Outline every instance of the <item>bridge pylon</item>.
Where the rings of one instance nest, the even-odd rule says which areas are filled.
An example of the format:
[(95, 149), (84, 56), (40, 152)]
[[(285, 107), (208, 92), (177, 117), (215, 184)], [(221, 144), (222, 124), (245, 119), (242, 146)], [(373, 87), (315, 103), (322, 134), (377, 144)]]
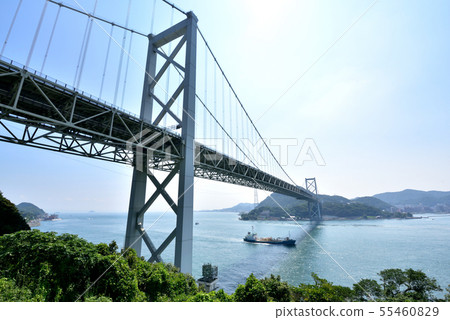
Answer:
[[(156, 139), (162, 140), (157, 143), (171, 146), (162, 135), (152, 134), (146, 138), (147, 132), (141, 132), (140, 137), (133, 138), (141, 143), (139, 147), (133, 147), (134, 165), (125, 241), (125, 247), (134, 249), (141, 256), (142, 239), (152, 254), (149, 261), (161, 261), (161, 254), (175, 238), (175, 255), (174, 264), (184, 273), (192, 273), (193, 229), (194, 166), (195, 106), (196, 64), (197, 32), (197, 17), (190, 11), (186, 19), (156, 35), (148, 35), (149, 41), (143, 94), (140, 114), (141, 120), (158, 125), (165, 116), (171, 117), (181, 129), (182, 146), (180, 160), (166, 159), (152, 153), (153, 148), (146, 148), (146, 145), (154, 144)], [(144, 227), (144, 216), (146, 212), (160, 195), (165, 199), (177, 216), (176, 226), (157, 249)], [(180, 73), (184, 73), (182, 81), (166, 103), (163, 97), (158, 97), (154, 90), (163, 76), (172, 64)], [(179, 174), (178, 191), (178, 199), (172, 199), (165, 189), (177, 172)], [(159, 167), (170, 172), (161, 183), (150, 171), (149, 167)], [(169, 109), (182, 93), (182, 119)], [(146, 195), (146, 187), (149, 179), (157, 189), (147, 200)], [(161, 48), (173, 41), (177, 42), (174, 50), (168, 56)], [(174, 60), (184, 46), (185, 50), (184, 66)], [(153, 103), (159, 104), (162, 110), (153, 118)], [(159, 58), (164, 59), (161, 67), (157, 72), (157, 62)]]
[(310, 217), (311, 220), (320, 220), (322, 219), (321, 210), (321, 206), (320, 202), (318, 198), (317, 186), (316, 179), (314, 178), (307, 178), (305, 179), (306, 189), (315, 195), (315, 200), (308, 200), (308, 210)]

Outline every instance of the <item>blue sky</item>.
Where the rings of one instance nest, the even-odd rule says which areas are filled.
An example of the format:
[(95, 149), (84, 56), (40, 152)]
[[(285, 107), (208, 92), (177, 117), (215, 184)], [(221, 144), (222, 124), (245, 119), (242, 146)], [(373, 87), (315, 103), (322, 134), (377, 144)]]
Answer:
[[(450, 45), (447, 39), (450, 28), (450, 3), (443, 1), (335, 1), (194, 1), (173, 1), (186, 11), (193, 10), (199, 19), (199, 25), (241, 100), (264, 137), (271, 139), (296, 139), (298, 146), (289, 147), (287, 171), (301, 185), (305, 177), (317, 177), (319, 192), (354, 197), (409, 188), (428, 190), (450, 190), (450, 147), (450, 59)], [(0, 142), (0, 190), (15, 203), (31, 201), (48, 211), (102, 211), (123, 212), (127, 209), (131, 178), (130, 167), (7, 144)], [(62, 30), (51, 49), (44, 73), (72, 84), (70, 53), (80, 46), (86, 20), (63, 11), (58, 26), (77, 36), (66, 39)], [(25, 64), (43, 1), (25, 0), (3, 55)], [(231, 206), (238, 202), (253, 202), (253, 190), (201, 180), (195, 184), (195, 209)], [(147, 32), (151, 30), (152, 1), (132, 0), (130, 27)], [(57, 8), (49, 3), (44, 25), (30, 66), (39, 70)], [(309, 138), (313, 138), (327, 165), (321, 167), (313, 161), (306, 161), (301, 167), (294, 164), (302, 142)], [(97, 14), (124, 24), (128, 1), (99, 0)], [(127, 109), (138, 114), (140, 82), (139, 66), (130, 67), (130, 80)], [(100, 28), (94, 24), (91, 66), (88, 70), (95, 69), (95, 56), (101, 59), (108, 41)], [(0, 15), (0, 43), (3, 43), (18, 1), (11, 0), (4, 3)], [(158, 0), (154, 33), (170, 25), (172, 11)], [(81, 87), (98, 97), (98, 78), (86, 76), (81, 80)], [(131, 54), (140, 62), (145, 56), (145, 42), (135, 37)], [(107, 83), (103, 98), (112, 102), (114, 83)], [(94, 1), (86, 0), (78, 3), (91, 12)], [(165, 210), (164, 202), (159, 202), (153, 210)], [(120, 49), (112, 53), (113, 60), (118, 58)], [(73, 0), (65, 0), (67, 4), (78, 6)], [(174, 12), (174, 22), (182, 18)], [(116, 37), (121, 43), (121, 33), (116, 31)], [(260, 200), (266, 193), (259, 192)]]

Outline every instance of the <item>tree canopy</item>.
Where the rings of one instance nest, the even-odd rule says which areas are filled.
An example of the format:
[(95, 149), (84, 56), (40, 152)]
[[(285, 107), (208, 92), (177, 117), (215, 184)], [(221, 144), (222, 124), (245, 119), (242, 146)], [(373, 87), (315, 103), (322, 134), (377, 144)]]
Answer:
[(30, 230), (30, 228), (23, 217), (20, 214), (14, 204), (3, 196), (2, 192), (0, 192), (0, 236), (22, 230)]

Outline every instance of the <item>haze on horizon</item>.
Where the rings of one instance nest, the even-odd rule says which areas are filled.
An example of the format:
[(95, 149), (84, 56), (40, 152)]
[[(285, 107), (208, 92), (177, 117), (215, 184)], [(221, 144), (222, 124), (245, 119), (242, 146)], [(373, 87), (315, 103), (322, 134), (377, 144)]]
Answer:
[[(233, 1), (175, 0), (175, 4), (187, 11), (193, 11), (199, 19), (199, 25), (245, 107), (263, 135), (286, 163), (285, 169), (300, 186), (306, 177), (317, 177), (319, 193), (351, 198), (407, 189), (448, 191), (450, 178), (450, 105), (450, 44), (447, 39), (450, 28), (450, 3), (445, 1), (360, 1), (352, 0), (340, 1)], [(49, 212), (83, 212), (91, 210), (99, 212), (127, 212), (132, 169), (126, 166), (0, 142), (0, 190), (14, 203), (31, 202)], [(203, 180), (195, 180), (195, 210), (231, 207), (240, 202), (253, 202), (253, 189)], [(326, 165), (319, 165), (312, 159), (300, 166), (295, 163), (305, 139), (313, 139)], [(18, 1), (9, 1), (2, 5), (0, 16), (0, 45), (4, 42), (7, 30)], [(125, 15), (116, 1), (99, 12), (100, 16)], [(166, 211), (165, 202), (160, 200), (151, 210)], [(14, 59), (22, 53), (18, 51), (6, 50), (5, 55)], [(11, 34), (27, 33), (27, 26), (21, 26)], [(83, 0), (82, 4), (91, 9), (93, 1)], [(268, 193), (259, 191), (259, 201), (263, 200)], [(177, 184), (173, 183), (170, 191), (175, 194)], [(40, 11), (43, 1), (34, 1)]]

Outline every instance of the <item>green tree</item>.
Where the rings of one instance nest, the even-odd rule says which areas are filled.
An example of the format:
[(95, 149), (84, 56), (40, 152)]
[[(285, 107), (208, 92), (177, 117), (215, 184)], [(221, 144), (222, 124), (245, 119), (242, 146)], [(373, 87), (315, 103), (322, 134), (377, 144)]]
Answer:
[(4, 277), (14, 280), (17, 288), (27, 288), (41, 297), (43, 301), (74, 301), (78, 299), (89, 301), (185, 301), (197, 294), (199, 290), (193, 277), (179, 272), (174, 266), (160, 263), (150, 263), (138, 257), (133, 249), (127, 250), (117, 254), (117, 245), (114, 241), (109, 245), (103, 244), (95, 245), (75, 235), (66, 234), (60, 235), (51, 232), (45, 233), (35, 230), (31, 231), (22, 231), (0, 237), (0, 277)]
[(393, 298), (397, 296), (401, 293), (401, 287), (404, 283), (406, 279), (405, 275), (402, 270), (397, 268), (398, 269), (385, 269), (378, 273), (381, 279), (382, 283), (383, 290), (385, 297), (389, 298)]
[(406, 296), (410, 297), (415, 301), (431, 301), (436, 299), (432, 292), (435, 291), (442, 291), (442, 289), (434, 278), (429, 278), (425, 273), (420, 270), (408, 269), (404, 271), (406, 279), (405, 282), (405, 289), (403, 292)]
[(178, 269), (172, 265), (160, 263), (149, 263), (145, 261), (138, 260), (135, 268), (137, 276), (139, 289), (145, 293), (148, 301), (181, 301), (180, 298), (197, 294), (199, 290), (194, 279), (191, 275), (180, 273)]
[(225, 293), (223, 289), (221, 289), (216, 292), (211, 292), (210, 295), (213, 295), (214, 299), (214, 301), (221, 302), (231, 302), (233, 301), (233, 297), (232, 296)]
[(292, 292), (290, 287), (287, 282), (282, 282), (280, 276), (269, 275), (271, 277), (262, 279), (261, 282), (265, 288), (269, 296), (272, 301), (283, 302), (288, 302), (292, 300)]
[(252, 273), (247, 279), (245, 285), (239, 285), (234, 294), (234, 300), (237, 302), (265, 302), (269, 301), (269, 296), (264, 286), (261, 281), (256, 278)]
[(100, 254), (104, 245), (95, 245), (77, 236), (68, 234), (58, 235), (52, 232), (44, 233), (37, 230), (22, 231), (0, 237), (0, 277), (6, 277), (15, 280), (17, 286), (28, 288), (33, 292), (41, 295), (44, 301), (76, 301), (81, 294), (86, 293), (83, 297), (98, 296), (108, 296), (114, 301), (141, 301), (145, 296), (139, 289), (136, 274), (129, 266), (126, 259), (117, 254)]
[(334, 285), (330, 282), (325, 279), (319, 278), (317, 274), (313, 273), (311, 275), (314, 280), (314, 284), (300, 284), (298, 288), (295, 289), (296, 300), (308, 302), (336, 302), (351, 301), (353, 297), (354, 293), (350, 288), (341, 286)]
[(406, 269), (407, 270), (395, 269), (385, 269), (380, 272), (379, 275), (382, 281), (383, 293), (386, 300), (399, 301), (431, 301), (435, 299), (433, 292), (436, 291), (442, 291), (441, 287), (439, 286), (434, 278), (429, 278), (425, 273), (420, 270)]
[(14, 204), (4, 197), (0, 191), (0, 236), (7, 234), (16, 232), (22, 230), (30, 230), (30, 228), (23, 217), (20, 214)]
[(0, 302), (9, 302), (32, 301), (42, 301), (41, 297), (33, 295), (30, 289), (23, 287), (17, 287), (14, 280), (5, 278), (0, 278)]
[(359, 282), (353, 285), (353, 289), (355, 297), (355, 300), (360, 301), (371, 301), (379, 299), (382, 297), (382, 289), (380, 285), (376, 280), (370, 279), (361, 279)]

